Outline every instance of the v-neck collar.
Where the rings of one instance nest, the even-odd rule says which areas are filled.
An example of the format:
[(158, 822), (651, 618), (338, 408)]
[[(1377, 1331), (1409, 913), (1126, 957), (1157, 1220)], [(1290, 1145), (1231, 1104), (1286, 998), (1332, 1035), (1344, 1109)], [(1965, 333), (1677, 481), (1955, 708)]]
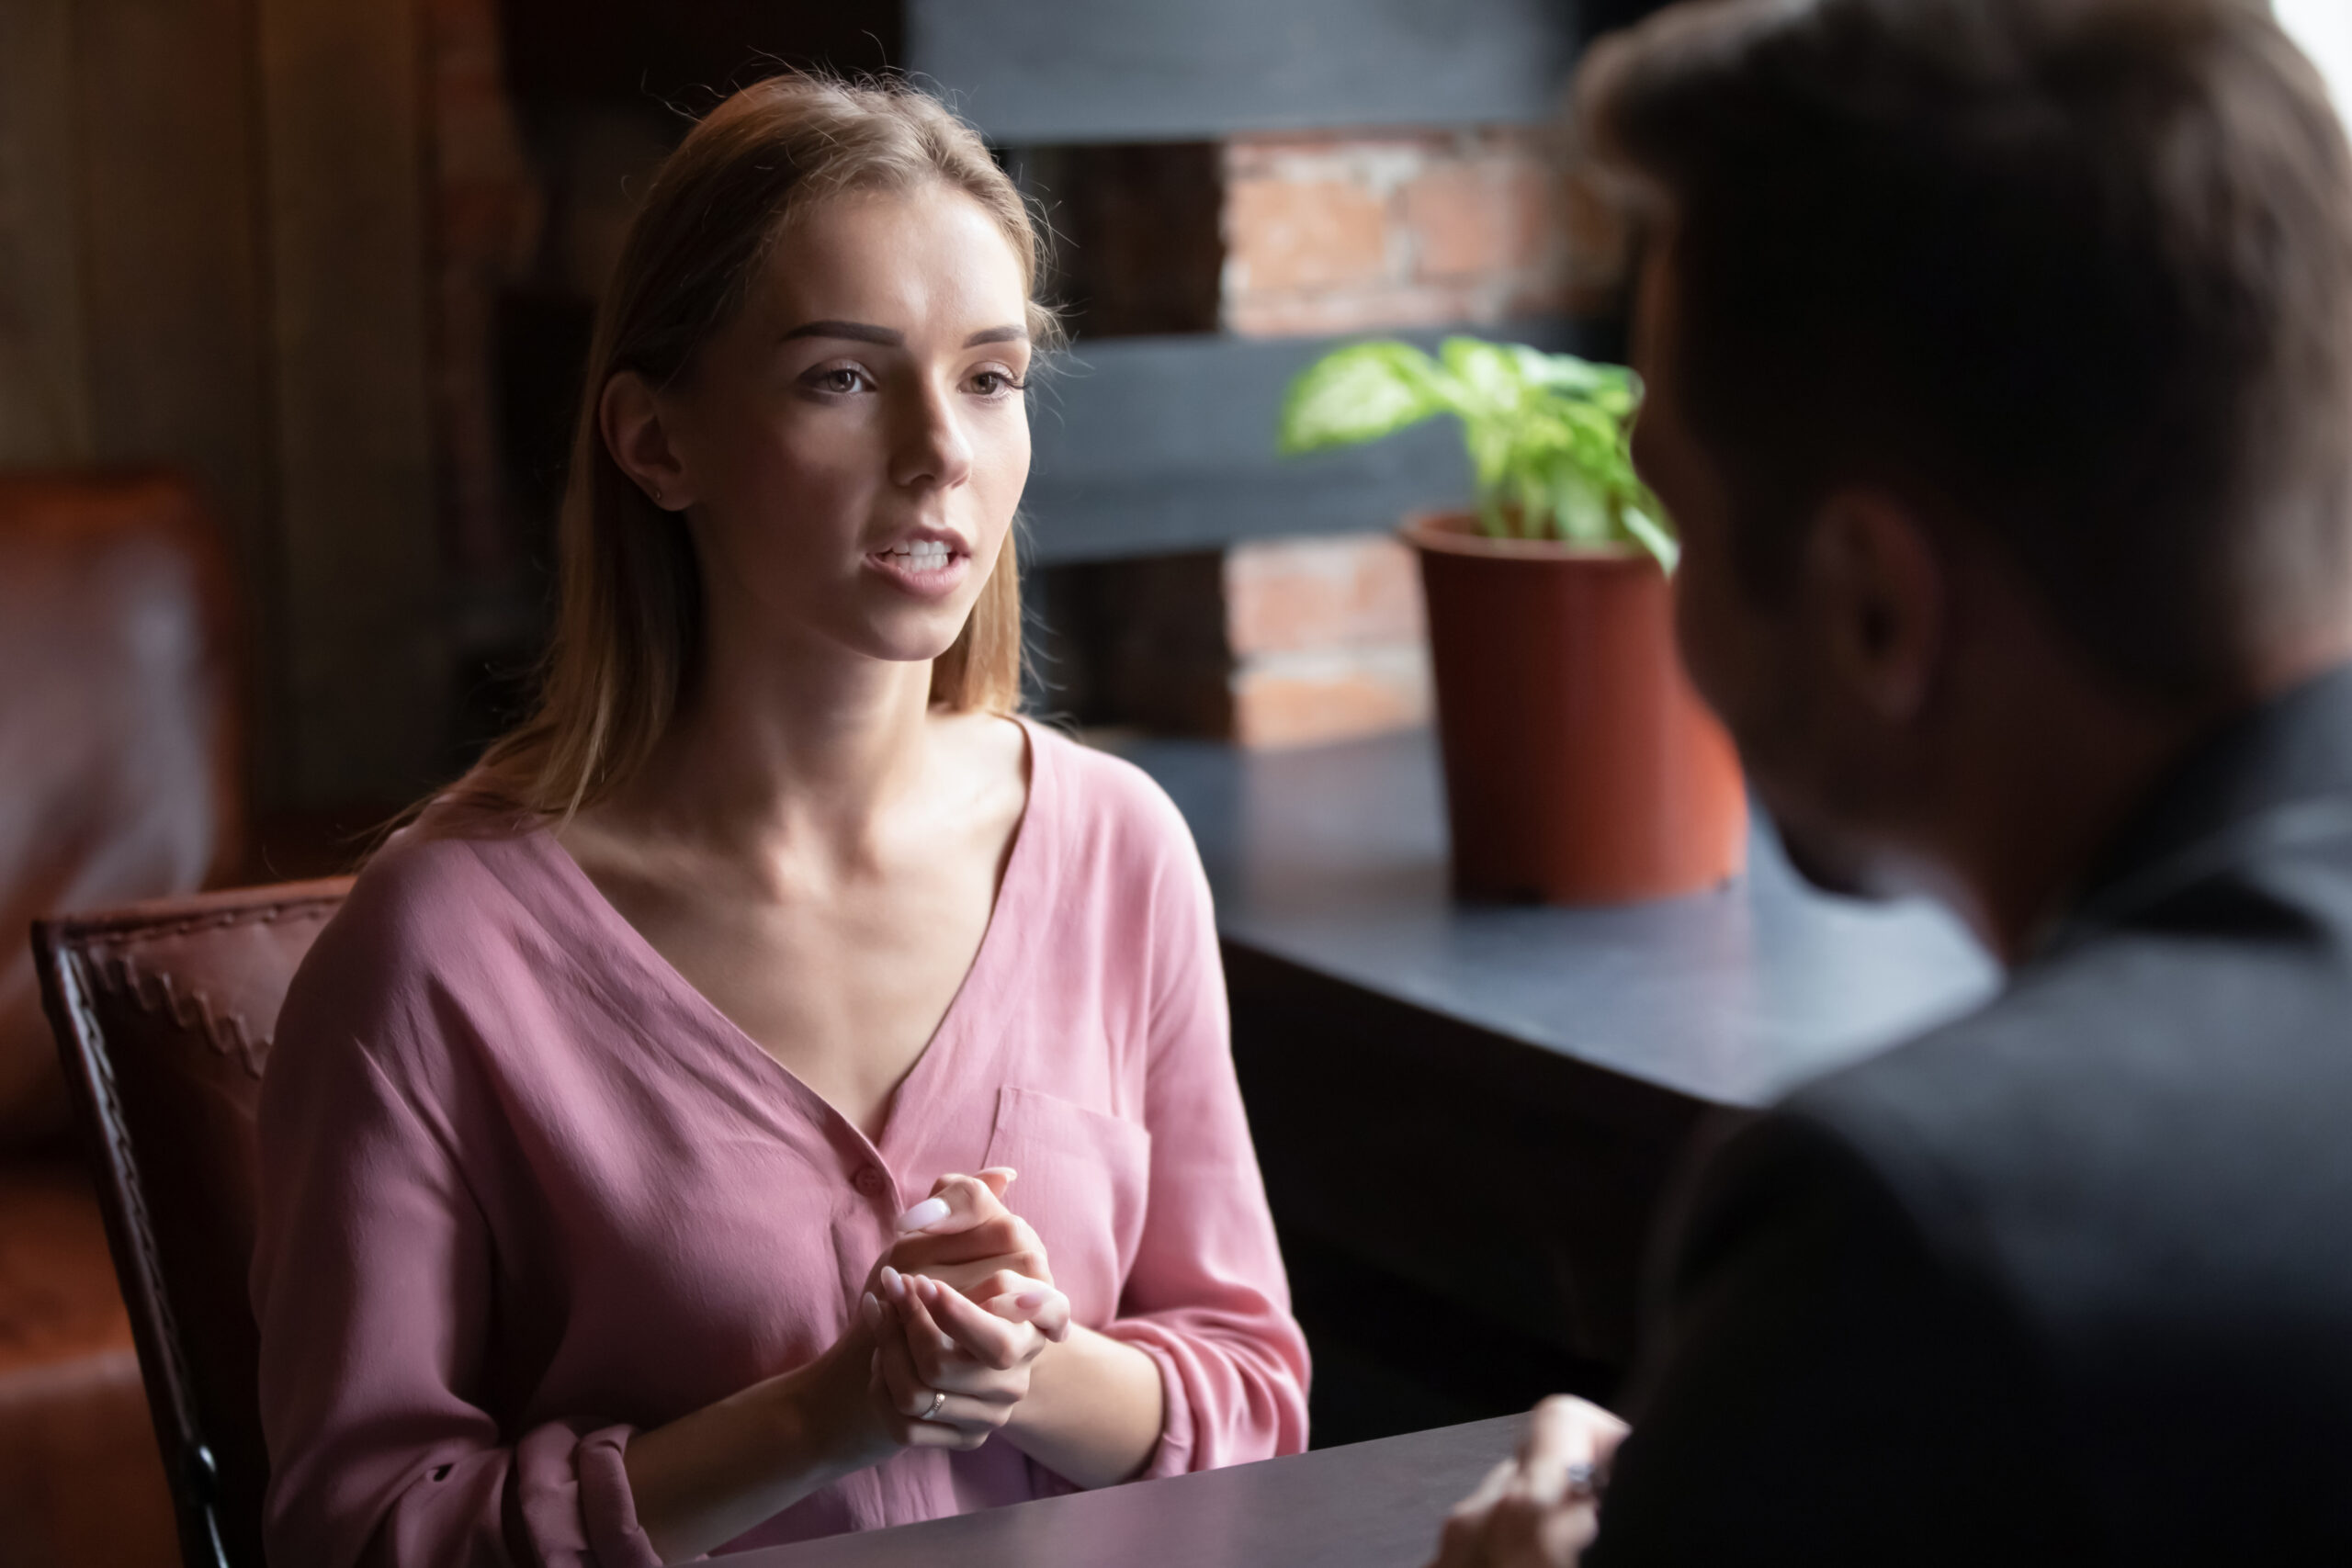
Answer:
[[(1037, 924), (1030, 910), (1049, 906), (1055, 858), (1049, 830), (1057, 783), (1050, 749), (1029, 719), (1009, 716), (1024, 735), (1027, 794), (982, 938), (964, 977), (920, 1055), (892, 1093), (879, 1138), (871, 1141), (852, 1119), (765, 1050), (671, 963), (615, 907), (547, 826), (533, 829), (522, 841), (543, 863), (575, 914), (600, 941), (632, 961), (662, 1000), (699, 1025), (712, 1048), (751, 1076), (754, 1086), (780, 1086), (807, 1118), (895, 1172), (931, 1135), (958, 1081), (973, 1077), (986, 1067), (975, 1054), (993, 1048), (993, 1035), (966, 1042), (967, 1016), (999, 995), (1006, 980), (1023, 972), (1025, 949)], [(679, 1045), (664, 1034), (661, 1043), (675, 1053)]]

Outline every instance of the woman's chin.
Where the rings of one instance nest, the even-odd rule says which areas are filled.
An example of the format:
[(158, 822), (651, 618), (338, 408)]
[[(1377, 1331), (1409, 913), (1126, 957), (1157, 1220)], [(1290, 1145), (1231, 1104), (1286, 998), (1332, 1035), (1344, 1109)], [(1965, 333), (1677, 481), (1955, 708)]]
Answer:
[(869, 617), (862, 628), (850, 634), (850, 643), (870, 657), (890, 663), (913, 663), (930, 661), (944, 656), (954, 645), (969, 620), (971, 605), (953, 601), (927, 607), (921, 614), (883, 613)]

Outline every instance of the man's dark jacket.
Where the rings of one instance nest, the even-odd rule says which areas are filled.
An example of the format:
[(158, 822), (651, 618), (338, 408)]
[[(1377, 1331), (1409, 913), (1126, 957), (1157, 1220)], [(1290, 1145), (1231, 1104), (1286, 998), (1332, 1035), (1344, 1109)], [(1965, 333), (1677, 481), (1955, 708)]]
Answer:
[(1588, 1568), (1659, 1564), (2352, 1563), (2352, 671), (2337, 671), (2231, 724), (2159, 786), (2086, 879), (2070, 914), (1983, 1011), (1803, 1090), (1732, 1136), (1706, 1164), (1659, 1288), (1647, 1367)]

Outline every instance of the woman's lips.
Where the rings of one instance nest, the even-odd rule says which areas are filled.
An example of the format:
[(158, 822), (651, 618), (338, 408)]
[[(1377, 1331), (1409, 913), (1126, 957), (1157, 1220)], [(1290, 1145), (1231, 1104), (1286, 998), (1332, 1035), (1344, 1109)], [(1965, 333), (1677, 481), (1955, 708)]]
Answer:
[(867, 568), (905, 592), (922, 598), (944, 598), (961, 585), (968, 572), (970, 557), (942, 541), (918, 540), (866, 554)]

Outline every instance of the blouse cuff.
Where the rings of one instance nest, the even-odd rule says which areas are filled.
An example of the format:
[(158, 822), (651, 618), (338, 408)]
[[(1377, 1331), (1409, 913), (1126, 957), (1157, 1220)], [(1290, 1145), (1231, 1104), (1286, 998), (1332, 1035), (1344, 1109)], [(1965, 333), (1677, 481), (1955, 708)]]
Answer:
[(608, 1426), (578, 1437), (559, 1424), (526, 1435), (519, 1450), (522, 1507), (526, 1528), (546, 1568), (662, 1568), (662, 1561), (639, 1526), (622, 1456), (635, 1428), (626, 1425)]
[(1190, 1473), (1195, 1441), (1192, 1405), (1176, 1359), (1157, 1341), (1154, 1325), (1132, 1321), (1109, 1325), (1102, 1332), (1146, 1354), (1158, 1367), (1163, 1392), (1163, 1419), (1160, 1438), (1148, 1465), (1133, 1479), (1152, 1480)]
[(639, 1527), (623, 1455), (635, 1428), (614, 1425), (582, 1438), (576, 1453), (582, 1519), (595, 1568), (662, 1568), (662, 1559)]

